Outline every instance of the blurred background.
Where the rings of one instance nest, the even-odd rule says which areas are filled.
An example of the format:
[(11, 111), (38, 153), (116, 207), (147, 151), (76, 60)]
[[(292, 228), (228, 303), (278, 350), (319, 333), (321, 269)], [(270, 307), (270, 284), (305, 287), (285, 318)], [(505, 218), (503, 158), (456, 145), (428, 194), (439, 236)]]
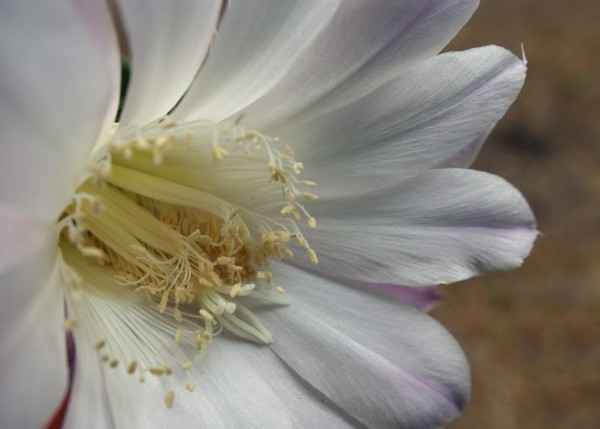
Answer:
[(482, 0), (480, 8), (447, 50), (460, 50), (488, 44), (502, 45), (520, 56), (520, 46), (523, 41), (529, 63), (528, 76), (522, 94), (492, 134), (473, 168), (494, 173), (505, 178), (521, 190), (532, 206), (541, 234), (531, 255), (518, 271), (475, 279), (442, 288), (445, 301), (433, 310), (433, 315), (449, 329), (462, 345), (472, 366), (473, 397), (463, 416), (450, 425), (449, 429), (557, 429), (600, 428), (600, 0)]

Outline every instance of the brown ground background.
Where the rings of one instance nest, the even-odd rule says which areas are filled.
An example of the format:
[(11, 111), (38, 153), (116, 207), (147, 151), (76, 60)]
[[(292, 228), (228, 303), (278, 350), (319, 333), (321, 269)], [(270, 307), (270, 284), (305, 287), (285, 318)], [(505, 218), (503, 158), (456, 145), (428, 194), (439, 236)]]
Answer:
[(499, 44), (518, 54), (523, 41), (529, 62), (528, 78), (520, 97), (489, 139), (474, 168), (495, 173), (507, 179), (523, 192), (536, 214), (542, 235), (522, 268), (514, 272), (475, 279), (441, 288), (446, 300), (432, 312), (455, 335), (472, 363), (473, 397), (463, 416), (450, 425), (449, 429), (557, 429), (600, 428), (600, 141), (600, 0), (482, 0), (480, 8), (450, 47), (453, 51), (488, 44)]

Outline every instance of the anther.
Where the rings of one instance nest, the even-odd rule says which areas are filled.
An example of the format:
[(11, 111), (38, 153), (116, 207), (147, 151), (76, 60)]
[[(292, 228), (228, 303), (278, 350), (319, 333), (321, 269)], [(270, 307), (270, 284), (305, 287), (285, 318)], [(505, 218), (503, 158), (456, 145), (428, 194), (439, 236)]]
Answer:
[(200, 309), (199, 311), (199, 315), (205, 319), (211, 321), (215, 320), (214, 319), (214, 316), (209, 312), (203, 309)]
[(316, 254), (311, 248), (307, 249), (307, 254), (312, 264), (318, 264), (318, 259)]
[(165, 398), (165, 401), (167, 408), (171, 408), (173, 405), (175, 396), (175, 392), (172, 390), (170, 390), (167, 394)]

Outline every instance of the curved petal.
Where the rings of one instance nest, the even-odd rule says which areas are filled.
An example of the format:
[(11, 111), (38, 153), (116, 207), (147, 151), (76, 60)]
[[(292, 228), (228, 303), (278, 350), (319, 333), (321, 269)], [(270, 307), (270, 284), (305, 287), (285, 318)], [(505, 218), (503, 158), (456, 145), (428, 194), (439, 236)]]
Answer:
[(275, 134), (294, 148), (305, 165), (304, 175), (318, 183), (317, 193), (322, 197), (340, 195), (384, 187), (433, 167), (451, 157), (484, 134), (500, 119), (519, 93), (525, 77), (525, 64), (503, 48), (491, 46), (462, 52), (439, 55), (410, 69), (366, 96), (347, 105), (339, 106), (322, 104), (307, 120), (297, 120)]
[[(15, 219), (4, 206), (0, 210), (0, 245), (2, 261), (0, 273), (0, 291), (2, 295), (0, 302), (0, 397), (0, 427), (43, 427), (50, 419), (64, 398), (68, 382), (65, 337), (63, 329), (64, 311), (61, 285), (56, 255), (56, 238), (51, 227), (36, 221), (21, 212), (21, 219)], [(13, 259), (7, 262), (5, 257), (13, 247), (20, 256), (19, 260)]]
[(453, 282), (490, 272), (511, 269), (519, 266), (528, 254), (537, 235), (533, 214), (521, 194), (503, 179), (486, 173), (460, 169), (441, 169), (429, 171), (387, 190), (333, 201), (319, 201), (309, 210), (318, 219), (319, 228), (305, 232), (305, 236), (319, 257), (319, 264), (315, 266), (302, 259), (297, 259), (299, 263), (323, 273), (375, 283), (391, 283), (411, 285), (428, 285)]
[(174, 112), (174, 116), (186, 119), (205, 119), (220, 121), (238, 112), (272, 88), (281, 80), (294, 64), (293, 60), (310, 44), (328, 22), (338, 6), (339, 0), (333, 1), (309, 0), (300, 2), (291, 0), (244, 0), (231, 2), (227, 9), (214, 46), (208, 58), (187, 94)]
[(467, 168), (471, 166), (491, 132), (495, 125), (495, 123), (485, 131), (479, 134), (472, 142), (465, 146), (453, 155), (436, 166), (436, 168)]
[(425, 314), (385, 295), (354, 286), (340, 284), (279, 263), (274, 270), (274, 278), (286, 285), (292, 304), (288, 307), (264, 310), (260, 315), (272, 333), (274, 340), (271, 347), (290, 367), (322, 393), (368, 427), (421, 428), (442, 425), (458, 415), (469, 397), (469, 369), (461, 349), (443, 327)]
[(117, 107), (119, 86), (119, 67), (118, 50), (110, 17), (103, 2), (54, 2), (38, 1), (26, 4), (17, 0), (8, 0), (0, 3), (0, 135), (3, 151), (0, 161), (0, 200), (23, 208), (43, 220), (50, 221), (58, 216), (81, 179), (90, 153), (96, 141), (108, 131)]
[(132, 75), (121, 119), (121, 124), (139, 126), (144, 125), (166, 114), (179, 100), (195, 76), (206, 55), (215, 32), (222, 1), (218, 0), (197, 1), (187, 0), (166, 1), (117, 0), (120, 13), (128, 40), (131, 57), (131, 67)]
[(366, 2), (361, 0), (344, 0), (332, 20), (309, 47), (297, 58), (289, 72), (274, 89), (245, 110), (245, 122), (267, 134), (277, 123), (291, 120), (303, 112), (309, 112), (320, 102), (320, 98), (332, 92), (334, 98), (357, 98), (367, 93), (397, 75), (399, 69), (404, 69), (438, 53), (465, 23), (479, 4), (477, 0), (409, 0), (392, 2), (380, 0)]

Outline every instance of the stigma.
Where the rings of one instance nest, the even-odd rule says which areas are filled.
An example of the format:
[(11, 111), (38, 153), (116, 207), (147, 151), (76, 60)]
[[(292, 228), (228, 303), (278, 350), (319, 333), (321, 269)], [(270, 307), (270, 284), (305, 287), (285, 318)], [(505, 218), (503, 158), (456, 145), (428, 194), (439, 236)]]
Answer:
[[(277, 304), (290, 304), (283, 295), (284, 289), (271, 274), (270, 260), (294, 257), (294, 250), (301, 249), (312, 263), (318, 263), (317, 255), (302, 234), (300, 224), (315, 229), (317, 222), (304, 205), (318, 197), (309, 191), (316, 183), (300, 178), (303, 168), (290, 147), (280, 149), (278, 140), (235, 124), (216, 124), (208, 121), (180, 122), (165, 118), (144, 127), (118, 130), (102, 158), (94, 166), (89, 176), (81, 185), (58, 221), (63, 268), (73, 320), (77, 321), (82, 296), (120, 300), (153, 313), (154, 320), (161, 320), (158, 330), (172, 332), (174, 348), (184, 341), (191, 343), (200, 357), (221, 332), (260, 344), (273, 342), (271, 334), (247, 304), (250, 299)], [(147, 375), (160, 376), (173, 372), (174, 362), (164, 362), (165, 356), (144, 359), (134, 355), (135, 346), (117, 347), (109, 353), (112, 332), (98, 332), (96, 348), (110, 367), (138, 375), (141, 382)], [(165, 403), (171, 408), (174, 396), (170, 392)], [(196, 386), (189, 380), (185, 386), (190, 393)], [(190, 370), (191, 362), (186, 360), (181, 369)], [(143, 343), (145, 332), (135, 334)]]

